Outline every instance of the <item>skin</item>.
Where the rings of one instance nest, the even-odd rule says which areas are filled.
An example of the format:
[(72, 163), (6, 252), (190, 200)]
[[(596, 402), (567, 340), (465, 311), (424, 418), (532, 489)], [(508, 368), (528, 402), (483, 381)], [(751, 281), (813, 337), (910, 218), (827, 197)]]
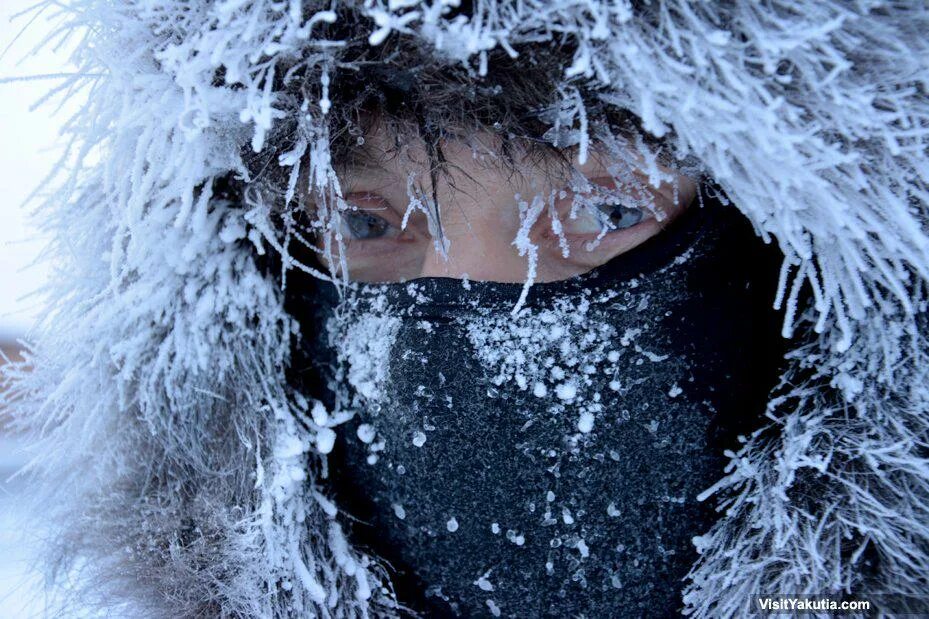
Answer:
[[(374, 218), (377, 238), (353, 238), (352, 227), (343, 223), (338, 231), (330, 233), (333, 272), (339, 271), (340, 239), (350, 279), (366, 282), (396, 282), (422, 277), (446, 277), (479, 281), (522, 282), (527, 278), (527, 257), (513, 244), (521, 225), (517, 195), (526, 204), (535, 196), (554, 196), (554, 212), (563, 227), (563, 240), (554, 232), (551, 213), (545, 208), (528, 235), (538, 249), (536, 282), (558, 281), (582, 274), (639, 245), (660, 231), (694, 200), (696, 185), (692, 180), (661, 167), (668, 177), (655, 188), (644, 171), (625, 165), (637, 187), (617, 186), (610, 172), (618, 163), (596, 148), (583, 164), (573, 157), (572, 164), (592, 184), (651, 203), (652, 209), (641, 209), (645, 217), (632, 227), (608, 232), (595, 244), (604, 222), (585, 208), (571, 216), (574, 195), (563, 167), (539, 165), (525, 158), (517, 164), (518, 175), (500, 163), (493, 135), (476, 135), (467, 140), (447, 140), (441, 145), (450, 174), (439, 175), (436, 189), (446, 250), (444, 254), (434, 241), (426, 214), (420, 210), (410, 214), (404, 227), (403, 220), (409, 206), (409, 179), (412, 172), (417, 195), (434, 195), (423, 142), (414, 140), (399, 149), (384, 127), (376, 126), (364, 137), (367, 163), (345, 169), (340, 175), (345, 202), (357, 212), (348, 219), (364, 213)], [(316, 244), (321, 251), (325, 244), (320, 235)], [(362, 235), (372, 237), (368, 227)]]

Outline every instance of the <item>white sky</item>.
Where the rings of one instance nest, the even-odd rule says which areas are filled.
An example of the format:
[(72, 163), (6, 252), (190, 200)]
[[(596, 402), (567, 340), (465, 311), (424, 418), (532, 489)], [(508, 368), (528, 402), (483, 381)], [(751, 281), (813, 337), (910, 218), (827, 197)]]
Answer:
[[(34, 14), (28, 14), (11, 21), (11, 16), (36, 4), (38, 0), (0, 0), (0, 342), (25, 335), (38, 312), (39, 298), (27, 296), (42, 285), (47, 267), (29, 265), (36, 259), (44, 244), (29, 221), (29, 209), (22, 204), (46, 175), (57, 158), (58, 127), (77, 106), (73, 103), (53, 117), (54, 106), (48, 104), (32, 112), (29, 107), (60, 82), (56, 80), (5, 82), (10, 77), (69, 72), (74, 71), (67, 61), (67, 53), (47, 49), (32, 54), (32, 49), (42, 41), (50, 30), (49, 24), (40, 16), (20, 35)], [(0, 436), (0, 619), (25, 619), (44, 616), (40, 580), (31, 569), (33, 559), (30, 532), (21, 530), (22, 523), (15, 518), (24, 487), (6, 482), (11, 472), (26, 462), (13, 438)]]
[(69, 72), (74, 69), (67, 63), (67, 53), (48, 49), (32, 52), (51, 29), (42, 15), (24, 30), (34, 13), (11, 19), (13, 15), (36, 4), (36, 0), (0, 0), (0, 339), (24, 334), (37, 315), (40, 299), (28, 295), (41, 286), (47, 267), (30, 265), (41, 251), (42, 242), (29, 220), (29, 212), (34, 205), (24, 206), (25, 199), (39, 184), (56, 160), (58, 128), (74, 105), (70, 105), (53, 116), (55, 105), (45, 105), (33, 111), (29, 108), (59, 81), (46, 79), (23, 82), (3, 82), (10, 77)]

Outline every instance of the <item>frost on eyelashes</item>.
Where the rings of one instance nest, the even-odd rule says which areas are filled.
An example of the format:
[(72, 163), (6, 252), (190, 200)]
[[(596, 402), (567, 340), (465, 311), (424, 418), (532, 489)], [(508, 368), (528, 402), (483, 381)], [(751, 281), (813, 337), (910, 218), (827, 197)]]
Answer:
[[(659, 222), (665, 221), (669, 215), (656, 201), (654, 192), (665, 182), (671, 187), (673, 208), (687, 207), (681, 200), (679, 185), (681, 180), (676, 173), (658, 164), (661, 153), (655, 151), (639, 137), (633, 143), (600, 126), (594, 134), (597, 141), (596, 154), (604, 160), (610, 186), (593, 183), (575, 166), (570, 171), (567, 188), (527, 198), (515, 195), (520, 225), (512, 243), (520, 256), (526, 258), (527, 264), (523, 290), (511, 312), (515, 316), (524, 305), (529, 291), (538, 276), (539, 245), (533, 240), (532, 235), (547, 214), (551, 232), (557, 238), (562, 259), (569, 259), (571, 251), (564, 228), (564, 222), (582, 217), (594, 218), (599, 224), (599, 232), (595, 238), (585, 243), (582, 250), (589, 252), (595, 251), (606, 236), (615, 229), (600, 209), (603, 204), (618, 203), (641, 211)], [(557, 118), (549, 121), (555, 124), (546, 138), (554, 146), (560, 148), (578, 145), (579, 138), (572, 138), (555, 131), (561, 121)], [(559, 214), (555, 206), (556, 200), (567, 198), (570, 189), (571, 205), (567, 213)], [(577, 154), (577, 163), (583, 165), (592, 147), (584, 140)], [(585, 137), (589, 128), (585, 120), (583, 124)]]

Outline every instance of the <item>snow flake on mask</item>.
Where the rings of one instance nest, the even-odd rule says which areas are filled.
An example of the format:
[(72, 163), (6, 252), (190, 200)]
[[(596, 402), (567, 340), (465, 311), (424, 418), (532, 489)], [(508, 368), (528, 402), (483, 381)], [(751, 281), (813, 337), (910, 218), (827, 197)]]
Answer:
[[(619, 363), (629, 347), (650, 359), (649, 353), (634, 345), (633, 340), (644, 330), (639, 328), (628, 330), (620, 336), (609, 323), (596, 320), (592, 308), (612, 300), (618, 293), (608, 292), (595, 297), (588, 293), (556, 300), (549, 309), (522, 309), (516, 316), (482, 313), (467, 322), (466, 328), (469, 339), (480, 362), (492, 372), (491, 380), (496, 386), (514, 382), (520, 390), (531, 392), (535, 397), (551, 399), (551, 413), (577, 414), (577, 431), (584, 435), (593, 432), (597, 415), (602, 412), (601, 395), (598, 391), (598, 376), (617, 376)], [(621, 381), (611, 380), (610, 387), (617, 391), (621, 389)]]
[(494, 587), (489, 578), (492, 570), (488, 570), (478, 578), (473, 584), (483, 591), (491, 592), (494, 591)]

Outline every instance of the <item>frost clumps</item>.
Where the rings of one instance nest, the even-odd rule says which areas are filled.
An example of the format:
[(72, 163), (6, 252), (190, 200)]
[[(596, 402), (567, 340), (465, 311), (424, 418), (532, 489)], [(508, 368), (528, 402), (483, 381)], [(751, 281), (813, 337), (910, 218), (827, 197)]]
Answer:
[[(385, 295), (375, 294), (362, 305), (357, 299), (345, 298), (334, 316), (325, 323), (330, 348), (337, 353), (336, 371), (332, 383), (333, 389), (340, 399), (338, 406), (344, 416), (351, 417), (359, 411), (367, 410), (376, 415), (381, 409), (384, 396), (384, 385), (390, 371), (390, 355), (402, 320), (389, 311), (389, 304)], [(384, 439), (378, 439), (378, 429), (370, 423), (362, 423), (355, 430), (356, 437), (368, 447), (367, 464), (375, 465), (386, 445)], [(322, 446), (331, 451), (336, 436), (332, 434), (324, 436)], [(421, 447), (425, 442), (425, 436), (415, 435), (411, 441)], [(401, 507), (397, 514), (402, 519), (406, 516)], [(346, 382), (352, 389), (344, 389)]]
[[(387, 299), (382, 296), (375, 296), (365, 311), (356, 316), (340, 316), (330, 321), (327, 326), (331, 346), (339, 353), (341, 367), (345, 369), (347, 381), (362, 398), (369, 402), (375, 402), (378, 398), (383, 384), (388, 374), (390, 352), (400, 325), (400, 319), (387, 311), (388, 307)], [(366, 443), (374, 439), (371, 427), (358, 428), (359, 436)], [(352, 313), (350, 307), (347, 312)]]
[(523, 309), (515, 315), (479, 315), (466, 325), (468, 336), (480, 361), (494, 373), (490, 380), (497, 386), (513, 381), (521, 391), (530, 391), (535, 397), (550, 399), (553, 412), (574, 412), (578, 415), (577, 428), (583, 435), (592, 432), (597, 414), (602, 413), (601, 394), (596, 389), (596, 377), (603, 374), (616, 375), (618, 371), (617, 363), (623, 355), (620, 349), (631, 341), (617, 338), (615, 328), (607, 322), (592, 319), (591, 307), (612, 300), (616, 293), (605, 293), (592, 300), (587, 294), (555, 300), (551, 308), (539, 310)]

